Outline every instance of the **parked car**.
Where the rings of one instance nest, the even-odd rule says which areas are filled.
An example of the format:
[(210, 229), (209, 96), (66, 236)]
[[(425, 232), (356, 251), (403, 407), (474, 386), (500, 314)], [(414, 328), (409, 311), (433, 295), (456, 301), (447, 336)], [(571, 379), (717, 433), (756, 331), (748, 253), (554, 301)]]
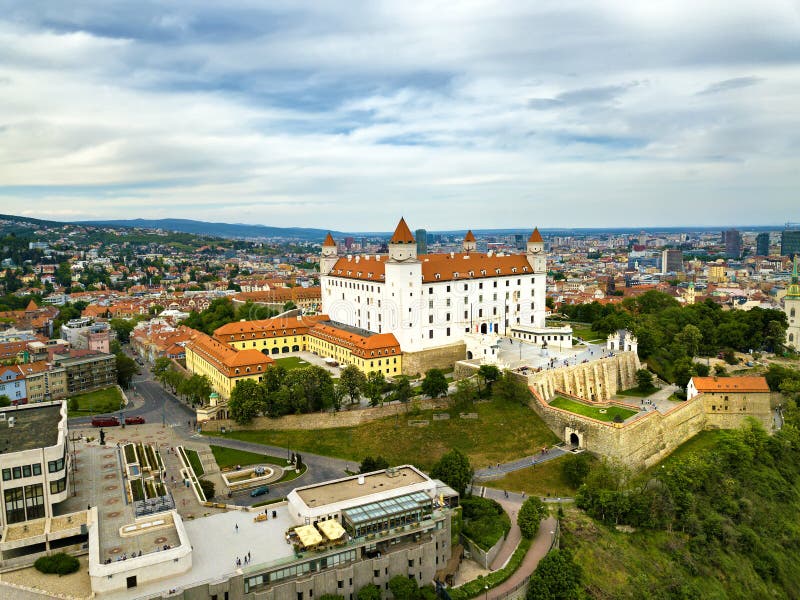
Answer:
[(266, 486), (260, 486), (260, 487), (253, 489), (250, 493), (250, 497), (255, 497), (263, 495), (269, 493), (269, 488)]
[(111, 416), (94, 416), (91, 422), (92, 426), (97, 427), (104, 427), (119, 426), (120, 422), (118, 418)]
[(126, 417), (125, 420), (125, 424), (127, 425), (142, 424), (146, 423), (144, 417), (140, 416), (132, 416), (130, 417)]

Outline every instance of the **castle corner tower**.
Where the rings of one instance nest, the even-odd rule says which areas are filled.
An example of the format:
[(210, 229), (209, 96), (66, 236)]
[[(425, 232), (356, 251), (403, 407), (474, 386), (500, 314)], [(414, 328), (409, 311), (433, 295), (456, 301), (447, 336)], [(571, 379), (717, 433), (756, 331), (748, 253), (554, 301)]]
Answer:
[(542, 274), (547, 272), (546, 262), (545, 247), (543, 239), (537, 227), (532, 233), (527, 242), (527, 254), (528, 262), (535, 273)]
[(329, 274), (338, 259), (337, 246), (332, 236), (329, 231), (322, 245), (320, 264), (320, 274), (325, 275)]
[(465, 236), (463, 243), (463, 252), (475, 252), (477, 247), (476, 240), (475, 236), (470, 229)]
[(416, 261), (417, 257), (417, 249), (416, 242), (412, 234), (410, 229), (403, 218), (401, 218), (389, 243), (389, 260), (392, 262), (407, 262)]

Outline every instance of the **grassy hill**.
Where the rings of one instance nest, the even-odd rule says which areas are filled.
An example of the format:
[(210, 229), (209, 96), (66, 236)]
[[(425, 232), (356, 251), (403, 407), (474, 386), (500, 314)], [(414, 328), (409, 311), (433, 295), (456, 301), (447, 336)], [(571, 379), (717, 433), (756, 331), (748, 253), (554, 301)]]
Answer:
[(622, 485), (625, 476), (604, 464), (593, 470), (577, 497), (577, 507), (569, 507), (562, 522), (562, 546), (571, 550), (577, 563), (582, 566), (585, 587), (590, 598), (714, 599), (741, 598), (800, 598), (800, 477), (800, 436), (791, 419), (782, 431), (770, 437), (754, 423), (735, 431), (716, 431), (700, 433), (658, 466)]

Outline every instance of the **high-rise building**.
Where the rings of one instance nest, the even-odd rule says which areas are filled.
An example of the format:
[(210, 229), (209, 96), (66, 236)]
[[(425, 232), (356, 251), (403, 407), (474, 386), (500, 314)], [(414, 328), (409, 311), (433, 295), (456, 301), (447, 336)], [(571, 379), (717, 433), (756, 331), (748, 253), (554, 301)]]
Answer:
[(662, 274), (683, 272), (683, 255), (681, 250), (677, 249), (666, 249), (662, 251), (661, 263), (662, 269)]
[(417, 247), (417, 254), (422, 255), (427, 254), (427, 233), (425, 229), (417, 229), (415, 232), (416, 243)]
[(741, 258), (742, 252), (742, 235), (735, 229), (730, 229), (722, 232), (722, 236), (725, 247), (725, 251), (726, 257), (736, 259)]
[(768, 232), (761, 232), (756, 237), (756, 254), (759, 256), (769, 256), (770, 240), (770, 236)]
[(786, 223), (786, 229), (782, 232), (781, 239), (781, 256), (794, 256), (800, 254), (800, 224)]

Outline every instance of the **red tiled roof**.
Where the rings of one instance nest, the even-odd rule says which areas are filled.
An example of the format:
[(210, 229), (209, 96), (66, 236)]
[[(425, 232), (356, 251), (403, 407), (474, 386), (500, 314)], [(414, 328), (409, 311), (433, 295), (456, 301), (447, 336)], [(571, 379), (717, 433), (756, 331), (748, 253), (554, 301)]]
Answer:
[[(434, 254), (422, 255), (418, 257), (422, 264), (422, 282), (463, 280), (515, 275), (522, 274), (532, 274), (532, 270), (525, 256), (520, 254), (499, 256), (472, 252), (466, 253), (442, 254)], [(357, 263), (354, 257), (342, 257), (337, 260), (329, 274), (333, 276), (366, 281), (384, 282), (385, 278), (385, 255), (371, 257), (360, 256)]]
[(469, 230), (466, 234), (464, 240), (466, 242), (475, 242), (476, 240), (475, 236), (471, 230)]
[(770, 390), (765, 377), (751, 376), (745, 376), (741, 377), (693, 377), (694, 386), (700, 392), (716, 392), (720, 391), (731, 392), (763, 392), (768, 393)]
[(415, 243), (415, 240), (409, 228), (402, 216), (401, 219), (397, 226), (395, 231), (389, 243), (403, 243), (408, 244)]
[(532, 233), (528, 240), (528, 242), (534, 243), (538, 243), (543, 242), (543, 239), (538, 229), (538, 227), (536, 227)]
[(329, 232), (326, 237), (322, 245), (324, 247), (334, 247), (337, 245), (336, 244), (330, 232)]

